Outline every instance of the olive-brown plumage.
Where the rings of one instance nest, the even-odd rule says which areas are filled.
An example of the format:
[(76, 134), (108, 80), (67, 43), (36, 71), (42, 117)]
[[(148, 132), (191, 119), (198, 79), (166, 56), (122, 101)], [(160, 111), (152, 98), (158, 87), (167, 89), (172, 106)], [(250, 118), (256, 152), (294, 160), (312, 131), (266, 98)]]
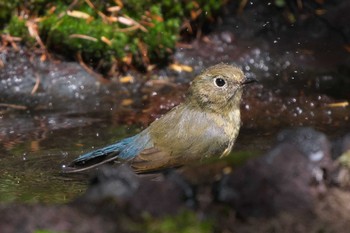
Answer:
[[(240, 116), (240, 103), (244, 84), (250, 83), (255, 80), (245, 78), (243, 72), (238, 68), (230, 65), (222, 64), (218, 64), (205, 70), (194, 79), (189, 89), (189, 93), (185, 101), (154, 122), (147, 128), (135, 136), (121, 140), (114, 144), (78, 157), (73, 163), (74, 166), (85, 165), (88, 161), (100, 158), (103, 161), (86, 168), (94, 167), (97, 165), (114, 160), (127, 160), (137, 172), (146, 172), (158, 170), (170, 167), (174, 167), (198, 161), (204, 158), (215, 156), (221, 157), (226, 155), (230, 152), (238, 134), (241, 123)], [(74, 169), (77, 171), (83, 169)]]

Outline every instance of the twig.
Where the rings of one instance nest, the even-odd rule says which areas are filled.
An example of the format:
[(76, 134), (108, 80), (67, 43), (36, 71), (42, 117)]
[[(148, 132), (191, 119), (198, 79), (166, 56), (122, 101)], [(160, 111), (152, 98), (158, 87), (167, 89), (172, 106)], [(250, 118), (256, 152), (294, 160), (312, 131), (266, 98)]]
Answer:
[(36, 80), (35, 84), (31, 92), (31, 95), (34, 95), (38, 89), (40, 84), (40, 76), (36, 73), (35, 72)]
[(4, 107), (16, 109), (21, 110), (26, 110), (27, 108), (27, 107), (23, 105), (9, 104), (4, 103), (0, 103), (0, 107)]
[(106, 83), (110, 81), (108, 80), (101, 75), (95, 72), (89, 67), (87, 66), (83, 60), (80, 52), (78, 52), (76, 56), (77, 56), (77, 59), (80, 65), (90, 74), (95, 77), (98, 81), (102, 83)]

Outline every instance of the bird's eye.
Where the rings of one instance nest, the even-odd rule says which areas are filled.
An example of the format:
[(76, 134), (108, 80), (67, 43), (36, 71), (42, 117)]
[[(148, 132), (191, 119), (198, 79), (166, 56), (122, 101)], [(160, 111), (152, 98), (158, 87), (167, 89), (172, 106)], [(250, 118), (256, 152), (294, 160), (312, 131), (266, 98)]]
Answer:
[(219, 87), (222, 87), (226, 85), (226, 81), (222, 78), (215, 78), (214, 81), (215, 85)]

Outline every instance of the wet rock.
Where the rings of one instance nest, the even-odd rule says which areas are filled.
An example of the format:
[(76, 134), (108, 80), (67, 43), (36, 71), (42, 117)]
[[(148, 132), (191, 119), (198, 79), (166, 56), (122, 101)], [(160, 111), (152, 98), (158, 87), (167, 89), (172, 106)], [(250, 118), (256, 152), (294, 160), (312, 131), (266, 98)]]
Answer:
[(112, 204), (115, 208), (124, 209), (123, 212), (137, 217), (141, 213), (145, 212), (155, 216), (162, 216), (177, 213), (180, 209), (194, 206), (195, 195), (191, 186), (175, 171), (168, 171), (166, 175), (158, 174), (143, 176), (137, 176), (131, 168), (127, 165), (120, 166), (105, 166), (100, 168), (92, 178), (88, 189), (84, 194), (72, 203), (75, 206), (87, 208), (90, 206), (99, 205), (108, 207)]
[(78, 233), (97, 232), (128, 232), (121, 227), (120, 228), (119, 219), (115, 215), (111, 216), (102, 213), (93, 215), (79, 210), (66, 205), (57, 206), (35, 205), (24, 205), (14, 204), (12, 205), (0, 205), (1, 218), (0, 219), (0, 228), (2, 233), (11, 233), (15, 232), (28, 233), (43, 231), (54, 232), (73, 232)]
[(107, 87), (103, 85), (94, 77), (85, 71), (78, 63), (68, 62), (60, 62), (48, 61), (42, 62), (34, 55), (31, 56), (27, 51), (22, 50), (16, 52), (9, 49), (1, 53), (0, 57), (4, 65), (0, 70), (0, 100), (2, 103), (19, 105), (31, 109), (52, 109), (56, 110), (61, 109), (70, 110), (73, 112), (78, 112), (83, 109), (89, 108), (90, 110), (94, 108), (100, 108), (108, 103), (104, 97), (110, 93)]
[(110, 166), (106, 166), (98, 169), (96, 173), (90, 181), (89, 187), (85, 193), (79, 199), (83, 199), (84, 201), (93, 202), (97, 201), (113, 199), (119, 202), (124, 202), (130, 199), (136, 192), (140, 185), (140, 180), (137, 176), (128, 166), (124, 164), (117, 167), (117, 168)]
[(141, 213), (148, 213), (154, 216), (161, 216), (175, 214), (181, 210), (188, 207), (186, 204), (187, 197), (185, 191), (181, 185), (176, 180), (170, 179), (165, 177), (165, 178), (159, 181), (154, 181), (146, 180), (141, 183), (139, 188), (136, 194), (132, 198), (129, 203), (129, 211), (132, 216), (137, 216)]
[(330, 158), (330, 145), (325, 135), (310, 128), (298, 128), (285, 131), (279, 135), (277, 145), (266, 154), (250, 161), (230, 174), (223, 177), (216, 189), (216, 196), (218, 200), (231, 205), (237, 213), (239, 217), (246, 218), (252, 216), (259, 217), (274, 216), (280, 213), (287, 212), (296, 212), (311, 213), (316, 199), (325, 191), (325, 178), (331, 168), (332, 162)]
[(282, 131), (279, 135), (278, 133), (277, 139), (278, 143), (282, 143), (286, 142), (296, 146), (297, 149), (307, 158), (314, 168), (318, 167), (319, 168), (323, 168), (329, 170), (332, 163), (331, 154), (331, 145), (326, 135), (315, 130), (307, 127), (293, 129), (289, 129)]

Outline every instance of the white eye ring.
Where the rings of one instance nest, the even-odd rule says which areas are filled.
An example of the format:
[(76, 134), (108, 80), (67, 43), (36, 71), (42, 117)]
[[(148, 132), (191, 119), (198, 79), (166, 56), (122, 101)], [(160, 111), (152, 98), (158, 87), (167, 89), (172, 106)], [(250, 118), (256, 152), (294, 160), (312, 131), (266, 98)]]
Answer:
[(215, 79), (214, 77), (214, 84), (218, 87), (222, 88), (223, 87), (227, 84), (225, 79), (220, 77), (216, 77)]

